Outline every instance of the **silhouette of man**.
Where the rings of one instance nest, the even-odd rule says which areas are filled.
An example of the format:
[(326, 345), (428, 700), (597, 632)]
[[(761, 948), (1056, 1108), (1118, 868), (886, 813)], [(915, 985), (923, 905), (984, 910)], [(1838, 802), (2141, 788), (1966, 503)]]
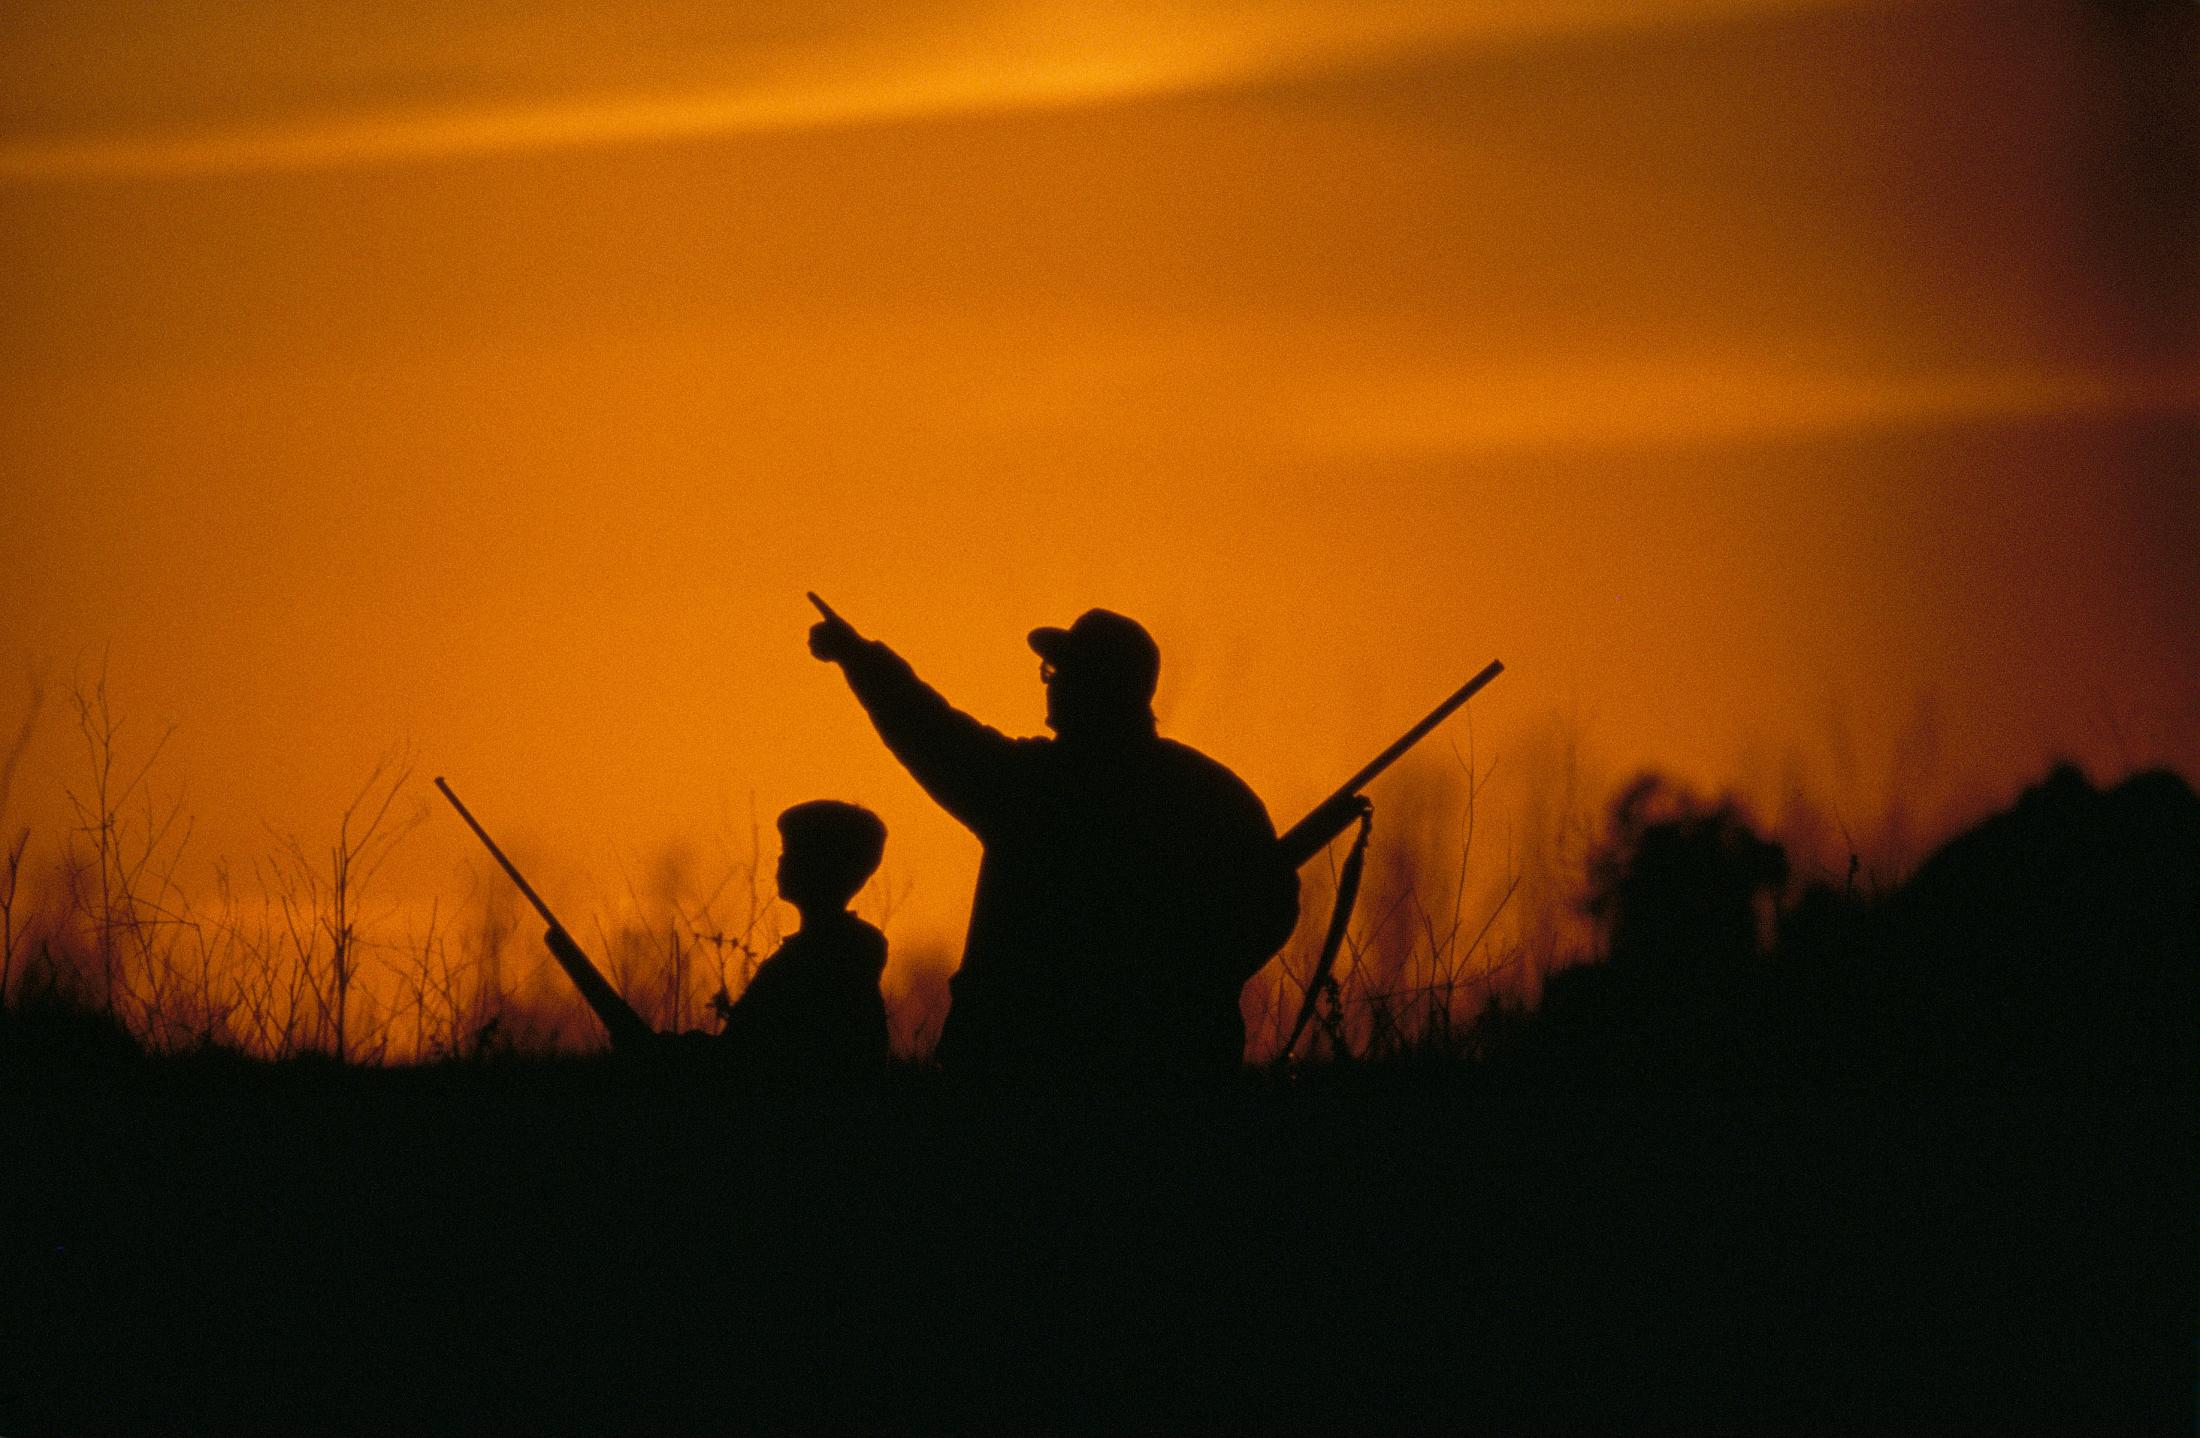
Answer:
[(1260, 799), (1226, 767), (1183, 744), (1159, 737), (1151, 707), (1159, 672), (1159, 649), (1141, 625), (1109, 610), (1090, 609), (1067, 628), (1040, 628), (1029, 635), (1046, 689), (1048, 737), (1012, 739), (951, 706), (885, 644), (866, 639), (812, 595), (824, 618), (809, 631), (812, 654), (838, 665), (887, 746), (925, 790), (984, 844), (965, 948), (937, 1050), (943, 1067), (992, 1075), (1228, 1070), (1240, 1060), (1245, 1039), (1238, 992), (1291, 933), (1297, 915), (1297, 878), (1278, 856), (1275, 830)]

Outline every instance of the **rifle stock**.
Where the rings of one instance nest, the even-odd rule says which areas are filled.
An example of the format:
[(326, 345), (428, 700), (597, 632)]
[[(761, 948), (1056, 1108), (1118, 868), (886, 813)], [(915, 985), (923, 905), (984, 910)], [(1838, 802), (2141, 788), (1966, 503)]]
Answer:
[[(658, 1036), (602, 975), (568, 936), (568, 946), (549, 944), (551, 953), (606, 1029), (616, 1050), (638, 1049)], [(563, 936), (567, 932), (543, 900), (456, 795), (440, 775), (433, 782), (550, 928)]]
[(1295, 870), (1324, 849), (1360, 816), (1362, 789), (1502, 672), (1504, 665), (1495, 659), (1359, 771), (1281, 836), (1277, 845), (1289, 867)]

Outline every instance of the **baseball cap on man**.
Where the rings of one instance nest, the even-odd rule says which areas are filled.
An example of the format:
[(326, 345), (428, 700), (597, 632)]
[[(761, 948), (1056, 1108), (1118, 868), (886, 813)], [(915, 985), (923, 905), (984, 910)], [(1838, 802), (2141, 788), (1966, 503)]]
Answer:
[(1082, 613), (1068, 628), (1044, 627), (1031, 631), (1028, 641), (1032, 649), (1059, 671), (1076, 674), (1082, 680), (1095, 681), (1141, 701), (1150, 701), (1156, 691), (1160, 658), (1157, 645), (1148, 632), (1134, 620), (1113, 611), (1097, 608)]

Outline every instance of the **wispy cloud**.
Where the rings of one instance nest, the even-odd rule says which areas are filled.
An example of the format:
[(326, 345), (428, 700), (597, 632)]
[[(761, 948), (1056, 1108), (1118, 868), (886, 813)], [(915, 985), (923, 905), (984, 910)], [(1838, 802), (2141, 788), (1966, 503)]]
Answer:
[[(1825, 8), (1829, 0), (1522, 0), (1445, 6), (1399, 0), (1093, 5), (1055, 2), (901, 9), (882, 22), (811, 24), (797, 36), (705, 37), (708, 26), (675, 28), (566, 14), (519, 35), (507, 19), (470, 26), (463, 11), (439, 14), (433, 30), (384, 29), (371, 37), (372, 64), (356, 64), (340, 28), (358, 17), (291, 13), (287, 31), (163, 35), (157, 49), (142, 35), (42, 54), (34, 26), (0, 73), (36, 87), (48, 111), (0, 136), (0, 180), (29, 181), (283, 171), (1016, 111), (1040, 111), (1183, 93), (1398, 59), (1436, 50), (1512, 45), (1553, 36), (1696, 23), (1749, 13)], [(303, 58), (285, 58), (302, 27), (316, 39)], [(496, 78), (469, 94), (468, 71)], [(199, 98), (163, 109), (163, 93)]]
[(1325, 381), (1287, 407), (1305, 444), (1331, 452), (1439, 455), (1720, 444), (1870, 431), (1905, 426), (2057, 417), (2200, 413), (2200, 374), (2170, 372), (2130, 375), (2058, 369), (1923, 373), (1800, 373), (1740, 364), (1712, 364), (1681, 357), (1658, 363), (1521, 369), (1469, 374), (1439, 371)]

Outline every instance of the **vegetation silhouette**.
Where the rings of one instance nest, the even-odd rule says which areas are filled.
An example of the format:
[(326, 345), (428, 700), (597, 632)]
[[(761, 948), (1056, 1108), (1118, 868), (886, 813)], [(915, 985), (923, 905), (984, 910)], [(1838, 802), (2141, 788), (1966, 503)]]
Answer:
[(1057, 1094), (957, 1085), (906, 1067), (879, 1086), (767, 1101), (666, 1068), (595, 1058), (487, 1059), (406, 1069), (137, 1051), (117, 1019), (18, 991), (0, 1022), (0, 1125), (11, 1161), (0, 1184), (0, 1427), (8, 1431), (881, 1431), (1232, 1429), (1561, 1432), (1651, 1424), (1703, 1431), (2181, 1431), (2192, 1423), (2195, 975), (2200, 959), (2200, 798), (2177, 776), (2145, 773), (2104, 789), (2061, 769), (1883, 893), (1797, 884), (1743, 810), (1651, 781), (1627, 790), (1607, 824), (1587, 895), (1607, 951), (1552, 979), (1539, 1009), (1493, 1008), (1448, 1052), (1248, 1070), (1235, 1085)]

